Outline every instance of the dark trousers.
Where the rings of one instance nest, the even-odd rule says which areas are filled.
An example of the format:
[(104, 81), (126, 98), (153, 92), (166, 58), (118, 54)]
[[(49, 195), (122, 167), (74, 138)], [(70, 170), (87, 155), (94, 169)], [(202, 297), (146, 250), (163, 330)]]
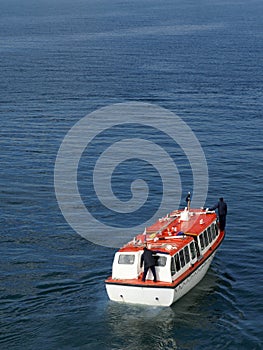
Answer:
[(219, 219), (220, 229), (222, 232), (225, 228), (226, 222), (226, 215), (219, 215)]
[(155, 283), (157, 281), (156, 274), (155, 266), (153, 265), (154, 266), (150, 266), (144, 267), (144, 271), (142, 279), (142, 281), (145, 281), (147, 274), (147, 273), (149, 269), (150, 268), (152, 272), (154, 279)]

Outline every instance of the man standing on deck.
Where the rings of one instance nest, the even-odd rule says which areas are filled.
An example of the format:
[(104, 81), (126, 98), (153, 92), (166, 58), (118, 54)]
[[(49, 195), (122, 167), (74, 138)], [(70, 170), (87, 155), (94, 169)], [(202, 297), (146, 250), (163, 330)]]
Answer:
[(153, 255), (154, 252), (148, 249), (146, 244), (145, 243), (144, 250), (144, 251), (141, 257), (141, 262), (140, 266), (142, 267), (142, 266), (144, 262), (144, 270), (142, 280), (144, 283), (149, 269), (150, 268), (151, 270), (154, 278), (154, 282), (157, 282), (155, 266), (155, 259)]
[(224, 201), (223, 197), (221, 197), (216, 205), (211, 208), (209, 208), (209, 210), (213, 210), (218, 209), (219, 222), (220, 226), (220, 230), (223, 231), (224, 231), (226, 223), (227, 208), (227, 204)]

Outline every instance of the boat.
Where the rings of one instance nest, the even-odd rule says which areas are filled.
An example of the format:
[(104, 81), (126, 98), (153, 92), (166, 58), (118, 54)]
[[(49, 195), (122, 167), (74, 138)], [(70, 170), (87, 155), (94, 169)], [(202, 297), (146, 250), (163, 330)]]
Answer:
[[(119, 249), (115, 254), (112, 266), (112, 275), (105, 280), (106, 290), (110, 300), (117, 302), (148, 305), (155, 306), (170, 306), (187, 293), (200, 282), (205, 275), (215, 255), (225, 236), (225, 231), (220, 229), (216, 212), (204, 208), (198, 209), (187, 208), (176, 210), (157, 220), (152, 226), (145, 228), (144, 232), (136, 236), (129, 242)], [(141, 259), (146, 243), (148, 249), (153, 251), (155, 259), (155, 266), (157, 281), (153, 281), (153, 275), (151, 270), (149, 270), (145, 281), (143, 281), (143, 265), (141, 268)]]

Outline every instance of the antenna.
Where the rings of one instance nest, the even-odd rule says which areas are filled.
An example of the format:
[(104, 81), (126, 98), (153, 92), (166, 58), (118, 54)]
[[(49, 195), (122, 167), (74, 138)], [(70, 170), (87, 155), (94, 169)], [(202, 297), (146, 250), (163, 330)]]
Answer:
[(191, 192), (188, 192), (186, 199), (187, 205), (187, 210), (190, 211), (191, 196)]

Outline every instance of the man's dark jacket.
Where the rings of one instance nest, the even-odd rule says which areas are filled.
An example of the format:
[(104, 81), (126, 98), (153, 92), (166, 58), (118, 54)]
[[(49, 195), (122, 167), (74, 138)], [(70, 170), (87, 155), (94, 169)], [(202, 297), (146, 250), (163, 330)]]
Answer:
[(154, 252), (146, 248), (144, 248), (144, 251), (141, 257), (141, 268), (144, 261), (144, 264), (145, 268), (150, 267), (155, 265), (155, 259), (153, 255)]
[(209, 209), (212, 210), (218, 209), (218, 215), (221, 216), (226, 216), (227, 214), (227, 204), (222, 200), (221, 200), (213, 207)]

